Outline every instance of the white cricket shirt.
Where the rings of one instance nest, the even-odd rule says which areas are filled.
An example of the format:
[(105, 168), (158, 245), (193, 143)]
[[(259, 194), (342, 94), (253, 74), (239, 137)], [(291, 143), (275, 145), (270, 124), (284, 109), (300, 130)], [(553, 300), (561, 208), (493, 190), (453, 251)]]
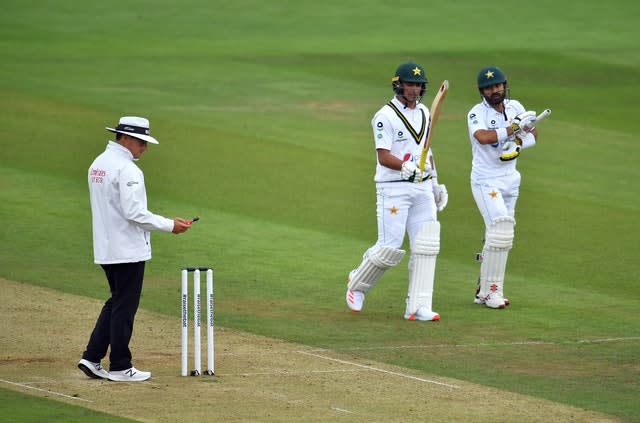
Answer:
[[(390, 102), (396, 110), (387, 104), (376, 112), (371, 122), (374, 136), (376, 150), (381, 149), (389, 150), (392, 155), (404, 161), (411, 160), (417, 165), (419, 163), (430, 120), (430, 112), (426, 106), (419, 102), (414, 109), (406, 108), (395, 96)], [(388, 168), (380, 164), (377, 160), (374, 182), (398, 181), (402, 180), (400, 171)], [(405, 119), (401, 118), (395, 110), (399, 112)]]
[(149, 231), (156, 230), (171, 232), (174, 224), (173, 220), (151, 213), (147, 208), (147, 200), (143, 172), (138, 168), (130, 151), (116, 142), (109, 141), (106, 150), (95, 159), (88, 171), (88, 181), (92, 214), (94, 262), (98, 264), (109, 264), (145, 261), (151, 259), (151, 244)]
[(517, 159), (506, 161), (501, 161), (500, 156), (503, 152), (502, 147), (506, 141), (514, 141), (515, 135), (494, 144), (480, 144), (477, 139), (473, 136), (474, 132), (480, 129), (496, 129), (508, 127), (515, 116), (526, 111), (518, 100), (504, 99), (505, 110), (503, 113), (498, 112), (485, 101), (475, 105), (469, 112), (467, 117), (468, 131), (472, 149), (472, 161), (471, 180), (476, 181), (484, 179), (500, 177), (512, 174), (516, 172), (516, 165)]

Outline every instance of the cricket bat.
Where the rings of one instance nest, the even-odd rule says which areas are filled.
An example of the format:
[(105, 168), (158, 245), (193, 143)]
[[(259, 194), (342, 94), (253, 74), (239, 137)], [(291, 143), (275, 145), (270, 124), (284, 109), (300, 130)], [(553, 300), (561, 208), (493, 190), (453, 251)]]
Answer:
[(420, 171), (423, 172), (424, 170), (435, 126), (439, 117), (442, 106), (448, 92), (449, 84), (448, 80), (444, 80), (434, 98), (430, 110), (430, 120), (426, 138), (421, 155), (419, 166)]
[(541, 121), (545, 119), (547, 116), (551, 114), (551, 109), (547, 108), (549, 109), (546, 109), (542, 112), (536, 117), (536, 123)]

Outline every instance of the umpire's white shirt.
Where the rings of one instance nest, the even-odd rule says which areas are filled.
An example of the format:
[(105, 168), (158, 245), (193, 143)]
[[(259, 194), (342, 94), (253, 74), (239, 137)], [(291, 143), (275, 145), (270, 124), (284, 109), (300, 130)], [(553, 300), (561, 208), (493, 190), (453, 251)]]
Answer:
[(515, 136), (511, 136), (508, 140), (504, 140), (493, 144), (480, 144), (474, 136), (475, 131), (482, 129), (496, 129), (508, 127), (515, 116), (525, 111), (521, 103), (516, 100), (508, 99), (504, 101), (505, 109), (504, 113), (498, 112), (485, 101), (474, 106), (469, 112), (467, 121), (469, 135), (472, 147), (472, 163), (471, 180), (476, 182), (487, 179), (497, 178), (517, 173), (516, 166), (517, 159), (506, 161), (500, 161), (500, 156), (503, 152), (502, 147), (506, 141), (515, 139)]
[(113, 141), (109, 141), (106, 150), (96, 158), (89, 168), (88, 177), (92, 215), (94, 262), (98, 264), (112, 264), (145, 261), (151, 258), (150, 230), (158, 230), (169, 232), (173, 230), (173, 220), (151, 213), (147, 208), (146, 192), (143, 173), (136, 165), (132, 154), (128, 149)]

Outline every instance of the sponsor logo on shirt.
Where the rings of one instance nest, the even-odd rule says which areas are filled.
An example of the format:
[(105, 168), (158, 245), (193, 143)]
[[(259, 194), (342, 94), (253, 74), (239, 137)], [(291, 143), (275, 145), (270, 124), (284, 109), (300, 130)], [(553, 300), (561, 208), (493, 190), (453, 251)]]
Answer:
[(405, 135), (403, 131), (398, 131), (397, 133), (396, 140), (395, 138), (394, 142), (403, 142), (408, 140), (408, 139)]
[(98, 168), (91, 168), (90, 173), (90, 179), (91, 183), (95, 183), (102, 184), (106, 175), (106, 171), (102, 169)]

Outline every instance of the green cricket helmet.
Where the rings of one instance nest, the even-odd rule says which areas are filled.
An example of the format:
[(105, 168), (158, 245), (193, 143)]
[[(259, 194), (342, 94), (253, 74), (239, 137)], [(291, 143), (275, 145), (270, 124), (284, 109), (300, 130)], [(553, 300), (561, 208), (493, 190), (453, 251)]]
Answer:
[(489, 66), (482, 69), (479, 73), (477, 79), (477, 84), (479, 89), (481, 90), (484, 88), (494, 85), (503, 83), (503, 84), (507, 85), (507, 80), (505, 75), (503, 71), (499, 68), (495, 66)]
[(403, 90), (400, 82), (422, 83), (422, 89), (420, 94), (421, 98), (425, 93), (428, 82), (424, 68), (415, 62), (407, 62), (400, 65), (397, 69), (392, 79), (392, 88), (394, 92), (399, 95), (403, 95)]

